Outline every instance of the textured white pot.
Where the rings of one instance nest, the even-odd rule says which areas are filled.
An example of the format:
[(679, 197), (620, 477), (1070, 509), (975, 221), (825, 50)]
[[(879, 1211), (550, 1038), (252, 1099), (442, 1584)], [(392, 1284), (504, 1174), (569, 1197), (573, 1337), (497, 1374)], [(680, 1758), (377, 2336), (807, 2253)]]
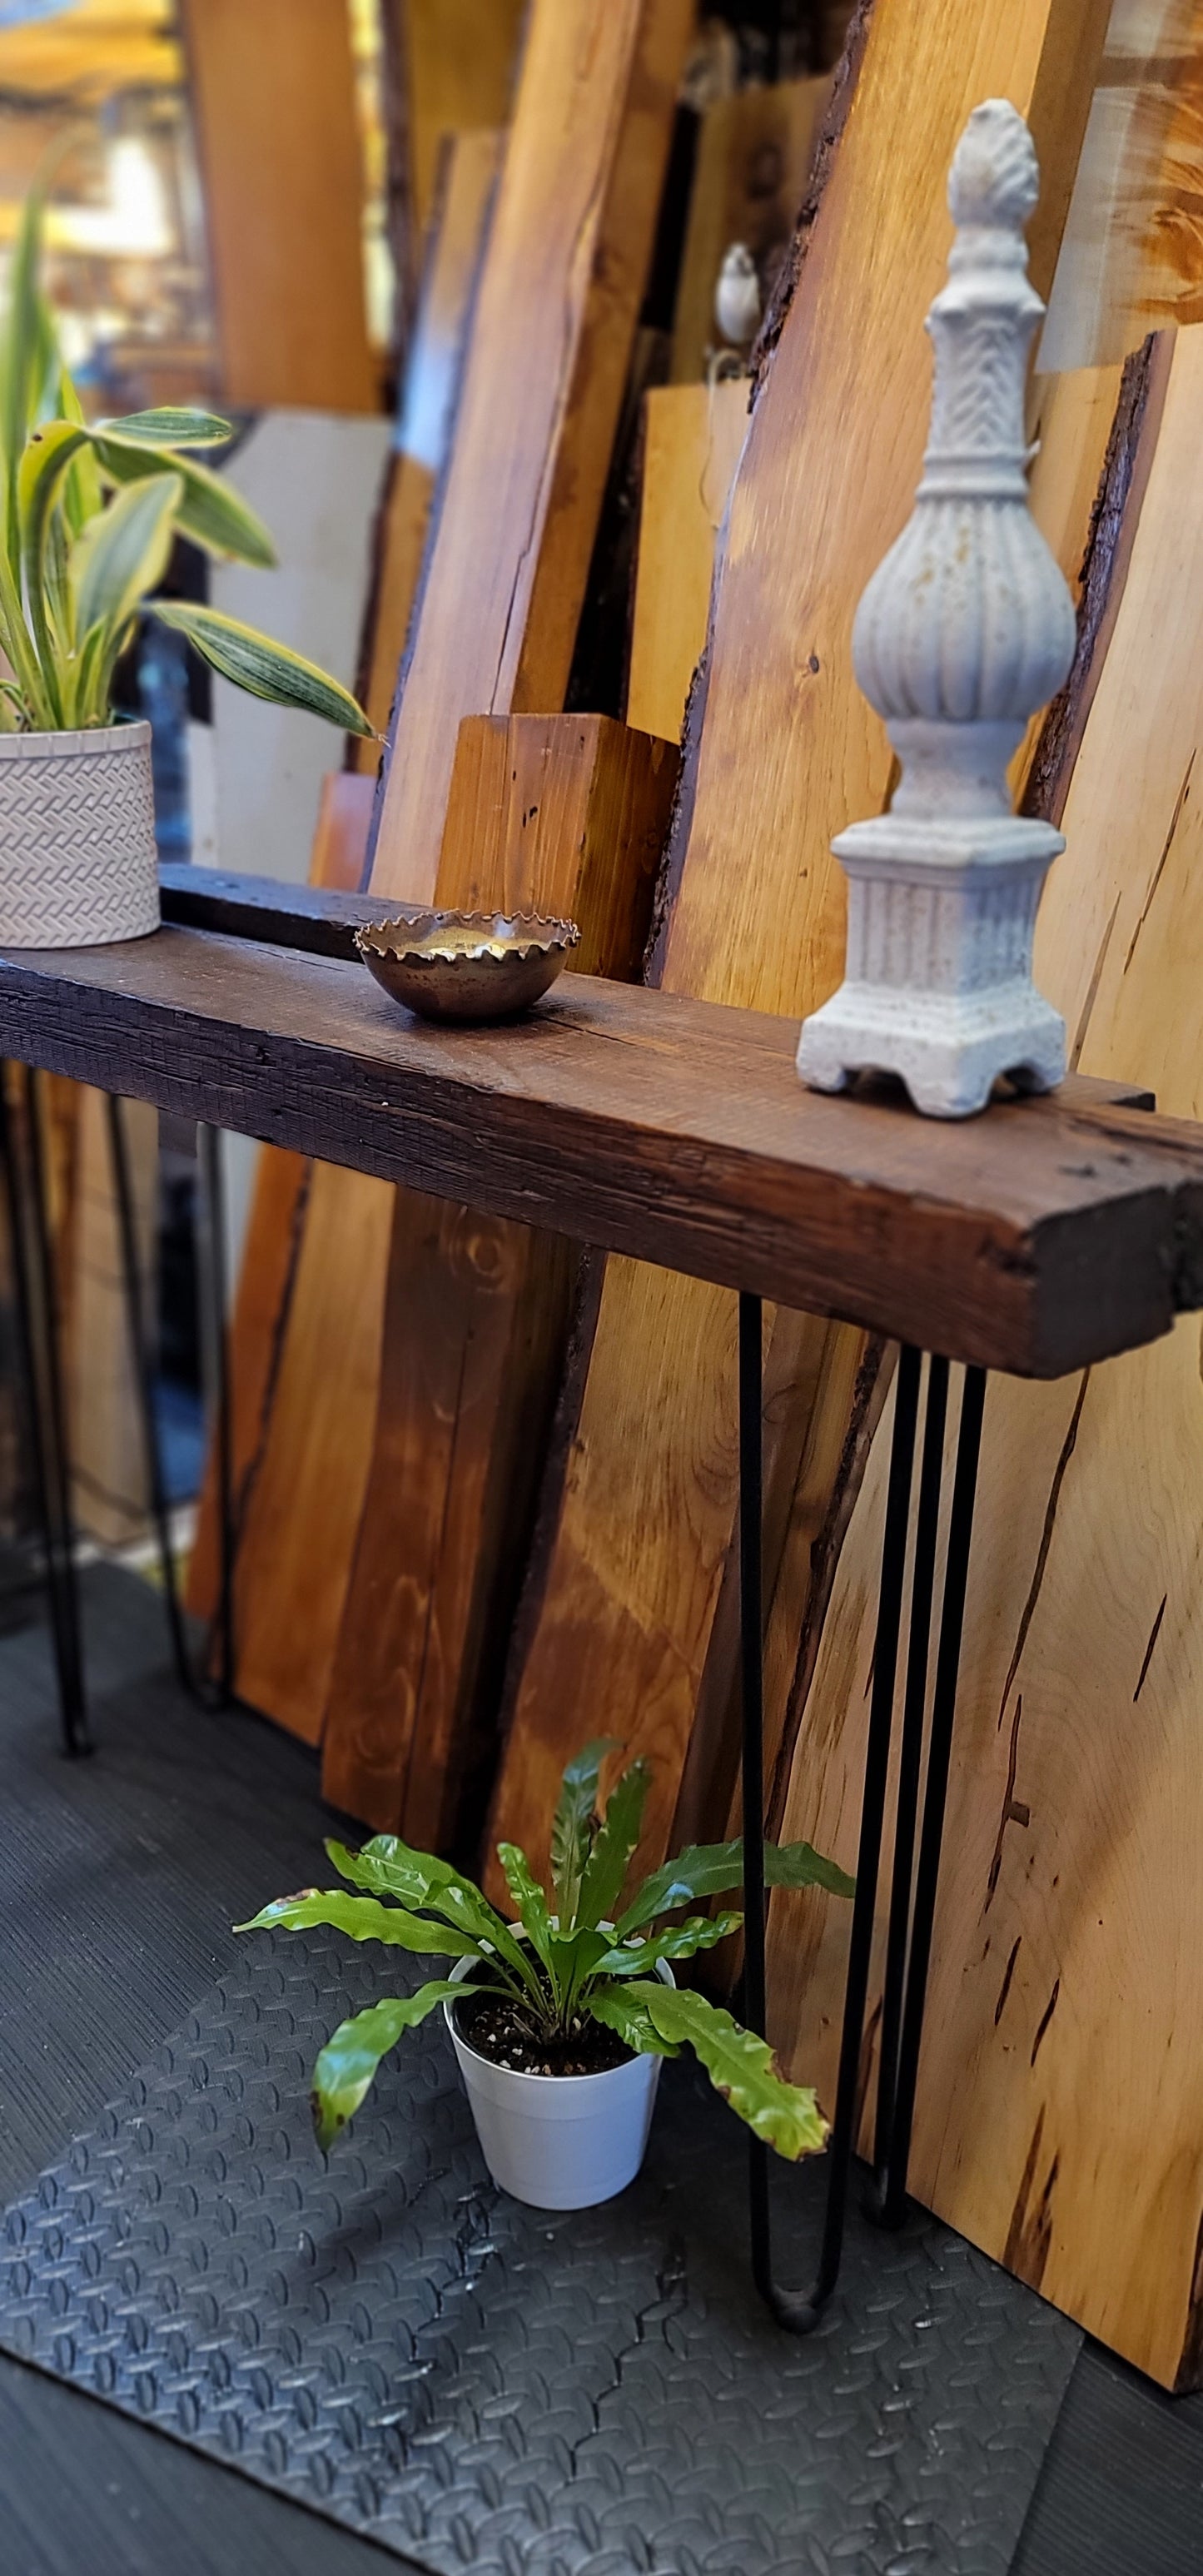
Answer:
[[(600, 2074), (570, 2077), (539, 2076), (508, 2070), (491, 2062), (465, 2043), (456, 2029), (453, 2005), (443, 2007), (485, 2160), (494, 2181), (511, 2196), (533, 2207), (551, 2210), (587, 2209), (623, 2191), (639, 2172), (646, 2149), (662, 2059), (640, 2056)], [(464, 1978), (473, 1963), (465, 1960), (450, 1972), (455, 1979)], [(675, 1983), (666, 1962), (657, 1969), (664, 1983)]]
[(72, 947), (130, 940), (155, 931), (160, 920), (149, 724), (139, 722), (86, 731), (0, 735), (0, 947)]

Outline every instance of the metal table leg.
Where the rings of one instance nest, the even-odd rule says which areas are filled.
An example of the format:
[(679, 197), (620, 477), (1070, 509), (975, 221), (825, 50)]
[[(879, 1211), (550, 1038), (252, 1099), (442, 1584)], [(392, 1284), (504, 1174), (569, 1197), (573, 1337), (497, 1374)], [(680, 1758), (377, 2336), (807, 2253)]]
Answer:
[[(122, 1100), (109, 1094), (106, 1101), (134, 1379), (140, 1409), (147, 1474), (173, 1658), (182, 1688), (209, 1706), (216, 1695), (194, 1672), (188, 1649), (171, 1540), (170, 1515), (163, 1475), (155, 1407), (153, 1352), (143, 1298)], [(216, 1696), (222, 1704), (232, 1697), (232, 1652), (229, 1611), (232, 1555), (229, 1404), (225, 1348), (224, 1272), (224, 1207), (221, 1193), (220, 1140), (215, 1130), (199, 1129), (205, 1192), (205, 1258), (200, 1265), (204, 1277), (207, 1338), (215, 1353), (218, 1482), (222, 1578), (218, 1628), (219, 1674)]]
[(38, 1076), (22, 1067), (21, 1111), (14, 1117), (8, 1098), (5, 1067), (0, 1067), (0, 1147), (12, 1256), (19, 1342), (45, 1565), (64, 1751), (72, 1757), (90, 1751), (83, 1670), (53, 1261), (48, 1237)]
[[(917, 1878), (914, 1863), (948, 1392), (948, 1364), (938, 1357), (930, 1362), (915, 1538), (898, 1801), (883, 2007), (873, 2213), (896, 2225), (905, 2213), (905, 2188), (950, 1755), (984, 1395), (984, 1372), (965, 1372)], [(854, 2143), (901, 1634), (922, 1356), (905, 1345), (899, 1359), (857, 1868), (824, 2220), (816, 2278), (804, 2293), (782, 2288), (772, 2276), (769, 2151), (760, 2140), (750, 2140), (750, 2213), (753, 2274), (758, 2288), (782, 2327), (801, 2334), (813, 2330), (838, 2280)], [(745, 2015), (750, 2029), (765, 2030), (765, 1903), (763, 1821), (762, 1312), (759, 1299), (740, 1297), (740, 1528), (745, 1940)]]

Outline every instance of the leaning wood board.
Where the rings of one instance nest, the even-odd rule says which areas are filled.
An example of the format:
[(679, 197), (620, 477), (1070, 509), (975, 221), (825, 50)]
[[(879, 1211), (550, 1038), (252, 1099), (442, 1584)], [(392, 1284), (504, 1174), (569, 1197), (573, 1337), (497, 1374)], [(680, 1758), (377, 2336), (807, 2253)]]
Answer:
[[(323, 1788), (333, 1804), (419, 1844), (459, 1848), (478, 1832), (487, 1791), (499, 1679), (549, 1414), (568, 1329), (572, 1268), (563, 1239), (409, 1191), (395, 1193), (377, 1420), (325, 1717)], [(437, 887), (439, 901), (470, 910), (523, 910), (569, 916), (579, 924), (578, 970), (630, 977), (638, 973), (680, 763), (674, 747), (599, 716), (468, 718), (462, 726)]]
[(1203, 248), (1200, 237), (1200, 200), (1203, 189), (1203, 0), (1116, 0), (1037, 363), (1047, 370), (1121, 361), (1151, 330), (1203, 320)]
[(362, 243), (363, 175), (346, 0), (184, 0), (183, 33), (202, 172), (215, 295), (223, 398), (251, 407), (299, 405), (367, 414), (378, 406), (377, 372), (367, 338)]
[(450, 460), (424, 567), (420, 611), (403, 676), (389, 754), (372, 871), (373, 886), (404, 899), (429, 900), (434, 889), (459, 723), (464, 714), (554, 711), (561, 707), (652, 245), (680, 75), (693, 19), (688, 0), (533, 0), (512, 121), (477, 292)]
[(413, 235), (420, 241), (432, 223), (440, 192), (440, 157), (447, 138), (472, 129), (504, 127), (508, 119), (528, 0), (388, 0), (396, 16), (404, 106), (408, 169), (407, 173)]
[(741, 378), (713, 384), (657, 387), (646, 395), (638, 555), (632, 620), (627, 715), (628, 723), (677, 742), (681, 736), (689, 691), (705, 642), (717, 538), (747, 426), (750, 386)]
[[(380, 1308), (351, 1290), (340, 1313), (337, 1289), (326, 1289), (320, 1256), (301, 1269), (300, 1253), (312, 1222), (315, 1240), (327, 1229), (381, 1245), (387, 1241), (388, 1208), (370, 1205), (374, 1185), (265, 1154), (259, 1161), (230, 1334), (236, 1551), (235, 1676), (243, 1696), (274, 1711), (279, 1695), (271, 1656), (270, 1589), (255, 1568), (259, 1530), (271, 1563), (276, 1547), (275, 1461), (267, 1433), (289, 1341), (300, 1356), (302, 1398), (308, 1366), (320, 1391), (303, 1436), (300, 1466), (312, 1459), (319, 1479), (342, 1504), (341, 1532), (325, 1535), (312, 1587), (303, 1561), (298, 1570), (303, 1596), (314, 1611), (326, 1603), (325, 1586), (345, 1579), (363, 1484), (340, 1485), (351, 1461), (326, 1464), (318, 1435), (324, 1419), (337, 1442), (339, 1413), (325, 1414), (322, 1393), (341, 1366), (353, 1390), (370, 1381), (379, 1340)], [(398, 448), (386, 480), (361, 657), (368, 673), (366, 704), (377, 728), (386, 726), (417, 585), (430, 502), (449, 441), (469, 305), (500, 153), (500, 137), (488, 132), (457, 136), (448, 151), (408, 365)], [(379, 746), (355, 745), (362, 771), (327, 777), (310, 862), (311, 886), (358, 888), (366, 865)], [(213, 1617), (219, 1597), (219, 1535), (214, 1460), (209, 1458), (189, 1576), (188, 1603), (196, 1615)], [(307, 1673), (308, 1634), (302, 1616), (292, 1672)], [(299, 1470), (287, 1423), (281, 1461), (285, 1477)], [(328, 1369), (319, 1334), (328, 1321), (336, 1359)], [(254, 1512), (251, 1506), (263, 1469), (268, 1479)], [(297, 1361), (282, 1379), (286, 1404)]]
[[(854, 684), (851, 621), (864, 583), (905, 520), (919, 474), (931, 383), (923, 317), (943, 278), (951, 230), (945, 202), (946, 171), (965, 117), (983, 95), (1004, 93), (1030, 115), (1045, 176), (1032, 273), (1048, 287), (1107, 17), (1066, 0), (1027, 0), (1003, 13), (966, 6), (934, 12), (923, 0), (880, 0), (861, 26), (863, 60), (837, 83), (826, 172), (796, 286), (779, 319), (723, 530), (708, 651), (694, 698), (656, 969), (666, 988), (797, 1013), (832, 991), (841, 977), (844, 905), (830, 838), (847, 820), (883, 806), (891, 773), (888, 739)], [(667, 1838), (707, 1651), (736, 1502), (735, 1316), (729, 1300), (610, 1264), (586, 1381), (567, 1388), (513, 1678), (509, 1734), (491, 1832), (517, 1841), (543, 1859), (559, 1770), (576, 1742), (609, 1734), (650, 1755), (656, 1770), (642, 1852), (656, 1858)], [(767, 1418), (771, 1473), (779, 1437), (797, 1437), (792, 1388), (805, 1400), (822, 1372), (821, 1328), (800, 1319), (778, 1357)]]
[[(373, 889), (405, 900), (462, 902), (457, 881), (438, 872), (460, 714), (508, 713), (515, 700), (541, 713), (561, 703), (654, 230), (677, 83), (692, 14), (681, 0), (535, 0), (472, 316), (453, 432), (401, 679), (372, 876)], [(377, 1442), (377, 1392), (391, 1230), (388, 1211), (359, 1209), (353, 1178), (315, 1173), (295, 1275), (304, 1303), (281, 1324), (280, 1357), (239, 1552), (240, 1686), (269, 1715), (315, 1742), (325, 1720), (355, 1539)], [(357, 1267), (348, 1270), (345, 1244), (355, 1229)], [(291, 1529), (287, 1552), (278, 1538), (283, 1514)]]
[[(378, 737), (387, 729), (417, 589), (437, 479), (448, 449), (472, 288), (477, 274), (503, 146), (502, 133), (484, 128), (451, 136), (444, 156), (442, 185), (430, 236), (418, 310), (406, 365), (404, 401), (379, 513), (373, 593), (368, 606), (363, 703)], [(375, 775), (379, 761), (379, 742), (356, 737), (352, 751), (358, 770)]]
[[(1203, 2062), (1194, 2040), (1203, 2006), (1203, 1939), (1197, 1858), (1203, 1826), (1198, 1716), (1203, 1660), (1198, 1494), (1203, 1473), (1203, 1396), (1198, 1329), (1182, 1325), (1159, 1347), (1037, 1390), (996, 1382), (988, 1396), (949, 1813), (912, 2171), (918, 2194), (958, 2228), (1166, 2386), (1198, 2384), (1203, 2356), (1197, 2256), (1203, 2222)], [(1197, 1000), (1203, 961), (1203, 821), (1196, 783), (1203, 737), (1203, 512), (1195, 463), (1203, 379), (1203, 330), (1178, 336), (1151, 464), (1110, 643), (1065, 804), (1068, 850), (1051, 875), (1037, 927), (1037, 977), (1064, 1012), (1084, 1068), (1147, 1077), (1167, 1110), (1197, 1116), (1203, 1103)], [(793, 1769), (786, 1830), (827, 1832), (845, 1853), (853, 1827), (887, 1442), (879, 1437), (843, 1556)], [(813, 1929), (773, 1906), (772, 2022), (795, 2067), (823, 2068), (839, 1962), (815, 1951)]]
[[(238, 1564), (281, 1363), (284, 1325), (295, 1293), (305, 1214), (315, 1177), (311, 1163), (295, 1154), (266, 1148), (259, 1155), (235, 1303), (228, 1330), (231, 1437), (231, 1497), (236, 1556), (234, 1599), (235, 1684), (249, 1700), (240, 1663), (242, 1615), (249, 1605)], [(372, 784), (350, 772), (329, 773), (324, 785), (309, 874), (311, 888), (351, 891), (360, 884), (366, 852)], [(187, 1605), (195, 1616), (212, 1619), (218, 1608), (221, 1590), (221, 1538), (215, 1445), (208, 1458), (187, 1582)], [(197, 899), (203, 903), (210, 875), (198, 876)], [(295, 900), (298, 891), (281, 885), (277, 890), (281, 901)]]

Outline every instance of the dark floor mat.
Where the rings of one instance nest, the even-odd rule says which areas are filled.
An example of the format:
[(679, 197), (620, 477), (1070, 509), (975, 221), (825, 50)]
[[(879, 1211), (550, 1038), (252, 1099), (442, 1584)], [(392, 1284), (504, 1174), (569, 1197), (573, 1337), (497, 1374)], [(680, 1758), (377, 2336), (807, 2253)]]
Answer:
[[(840, 2299), (810, 2342), (778, 2334), (748, 2290), (743, 2220), (744, 2140), (734, 2120), (684, 2066), (667, 2068), (645, 2176), (615, 2204), (577, 2218), (535, 2214), (495, 2193), (484, 2174), (451, 2057), (435, 2024), (412, 2037), (325, 2171), (308, 2138), (305, 2099), (313, 2050), (341, 2012), (378, 1992), (379, 1960), (318, 1934), (271, 1945), (260, 1936), (116, 2110), (42, 2177), (5, 2220), (0, 2339), (6, 2348), (367, 2534), (441, 2576), (631, 2576), (652, 2569), (690, 2576), (1004, 2576), (1080, 2341), (1075, 2329), (928, 2218), (895, 2239), (854, 2224)], [(800, 2266), (822, 2175), (783, 2175), (783, 2256)]]

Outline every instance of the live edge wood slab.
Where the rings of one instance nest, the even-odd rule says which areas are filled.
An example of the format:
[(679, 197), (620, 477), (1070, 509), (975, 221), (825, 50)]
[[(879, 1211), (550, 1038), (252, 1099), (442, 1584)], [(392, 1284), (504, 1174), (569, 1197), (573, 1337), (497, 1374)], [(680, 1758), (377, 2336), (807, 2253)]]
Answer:
[(567, 977), (524, 1023), (474, 1030), (431, 1029), (398, 1012), (358, 964), (170, 925), (143, 942), (105, 949), (10, 954), (0, 960), (0, 1053), (198, 1119), (786, 1304), (835, 1315), (991, 1369), (1049, 1378), (1159, 1337), (1178, 1311), (1203, 1306), (1203, 1127), (1157, 1118), (1116, 1085), (1071, 1080), (1054, 1099), (1009, 1102), (962, 1126), (923, 1121), (894, 1097), (827, 1099), (803, 1090), (793, 1069), (793, 1022), (587, 977)]

